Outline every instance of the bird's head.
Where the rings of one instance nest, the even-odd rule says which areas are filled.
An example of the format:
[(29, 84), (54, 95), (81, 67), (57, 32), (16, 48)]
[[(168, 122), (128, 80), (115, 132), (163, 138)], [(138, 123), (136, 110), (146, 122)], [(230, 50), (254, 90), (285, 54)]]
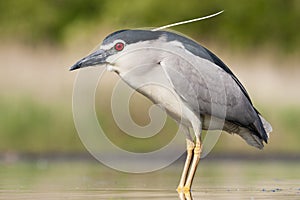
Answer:
[(127, 70), (133, 66), (141, 65), (145, 64), (149, 65), (159, 63), (163, 56), (163, 50), (168, 49), (173, 50), (177, 47), (182, 49), (184, 44), (182, 40), (184, 37), (171, 32), (163, 31), (139, 30), (121, 30), (113, 33), (107, 36), (103, 41), (99, 48), (94, 52), (80, 60), (69, 69), (74, 70), (90, 66), (105, 65), (109, 71), (113, 71), (119, 73), (121, 73)]

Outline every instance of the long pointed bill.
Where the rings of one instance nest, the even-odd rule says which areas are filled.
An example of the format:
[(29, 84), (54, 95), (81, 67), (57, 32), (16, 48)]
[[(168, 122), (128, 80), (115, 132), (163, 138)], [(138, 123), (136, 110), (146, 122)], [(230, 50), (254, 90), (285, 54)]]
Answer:
[(90, 66), (105, 64), (106, 63), (106, 59), (108, 56), (107, 52), (104, 50), (100, 49), (80, 60), (70, 68), (70, 71)]

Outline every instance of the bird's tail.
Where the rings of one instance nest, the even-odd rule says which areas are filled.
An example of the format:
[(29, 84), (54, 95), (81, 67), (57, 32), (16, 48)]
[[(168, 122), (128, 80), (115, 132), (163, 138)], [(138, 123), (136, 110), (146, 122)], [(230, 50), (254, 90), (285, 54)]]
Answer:
[[(257, 148), (262, 149), (264, 146), (263, 141), (267, 142), (269, 138), (269, 133), (272, 132), (272, 127), (269, 122), (267, 122), (259, 113), (258, 115), (259, 117), (264, 130), (262, 130), (260, 131), (261, 135), (260, 137), (250, 129), (244, 127), (240, 127), (238, 133), (248, 144)], [(259, 126), (260, 122), (257, 120), (253, 125), (257, 127), (258, 125)], [(266, 132), (266, 136), (265, 134)]]
[(266, 121), (259, 113), (259, 116), (260, 118), (266, 133), (267, 133), (268, 139), (270, 136), (269, 137), (270, 131), (271, 133), (273, 129), (272, 128), (272, 127), (268, 121)]

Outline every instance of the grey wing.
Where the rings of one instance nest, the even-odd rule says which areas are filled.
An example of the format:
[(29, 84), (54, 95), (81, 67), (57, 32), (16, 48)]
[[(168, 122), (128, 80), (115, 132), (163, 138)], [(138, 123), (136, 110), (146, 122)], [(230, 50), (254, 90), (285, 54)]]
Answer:
[(256, 135), (261, 139), (267, 137), (263, 129), (262, 124), (257, 112), (234, 79), (224, 70), (214, 63), (206, 59), (198, 58), (196, 59), (189, 56), (185, 58), (175, 55), (170, 55), (160, 62), (174, 89), (190, 109), (200, 117), (200, 115), (210, 115), (230, 122), (251, 130), (252, 133)]

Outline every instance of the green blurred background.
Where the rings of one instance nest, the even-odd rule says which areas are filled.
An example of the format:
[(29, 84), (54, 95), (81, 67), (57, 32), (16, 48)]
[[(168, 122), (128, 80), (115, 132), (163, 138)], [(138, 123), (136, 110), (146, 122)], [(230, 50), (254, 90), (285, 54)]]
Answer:
[[(30, 0), (0, 0), (0, 56), (1, 62), (0, 85), (0, 155), (47, 154), (80, 154), (86, 151), (79, 138), (75, 129), (72, 116), (72, 91), (76, 73), (67, 71), (69, 67), (92, 50), (108, 34), (118, 29), (148, 27), (154, 27), (211, 14), (221, 10), (226, 10), (220, 16), (200, 22), (174, 27), (173, 29), (189, 36), (213, 51), (233, 70), (250, 94), (255, 105), (273, 126), (270, 142), (262, 152), (248, 146), (237, 136), (223, 133), (213, 152), (218, 153), (273, 156), (289, 156), (300, 159), (300, 95), (299, 91), (300, 81), (299, 55), (300, 47), (299, 25), (300, 17), (300, 0), (275, 0), (271, 1), (259, 0), (198, 1), (194, 0), (187, 1), (135, 0), (130, 1), (114, 0), (54, 0), (50, 1)], [(161, 133), (146, 140), (133, 139), (127, 136), (118, 129), (110, 113), (110, 93), (118, 76), (107, 73), (99, 92), (106, 95), (97, 96), (97, 112), (99, 120), (105, 131), (114, 142), (126, 149), (138, 152), (156, 149), (166, 144), (177, 129), (176, 124), (169, 119)], [(131, 108), (133, 118), (139, 125), (146, 125), (149, 121), (147, 108), (152, 104), (139, 94), (132, 97)]]

